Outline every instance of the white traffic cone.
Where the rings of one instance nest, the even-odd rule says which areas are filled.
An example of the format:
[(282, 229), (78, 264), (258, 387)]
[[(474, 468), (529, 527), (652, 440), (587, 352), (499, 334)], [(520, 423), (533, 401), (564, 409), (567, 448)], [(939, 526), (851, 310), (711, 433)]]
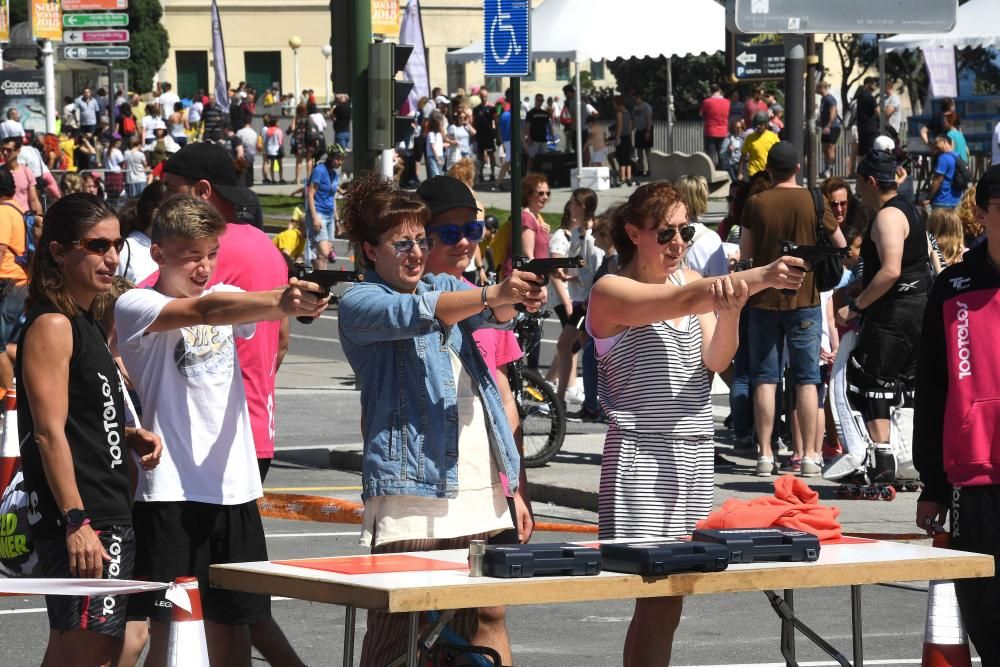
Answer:
[(16, 405), (16, 389), (12, 387), (8, 391), (3, 401), (4, 414), (2, 439), (0, 439), (0, 491), (7, 488), (20, 466), (20, 455)]
[[(921, 666), (926, 667), (971, 667), (971, 659), (970, 650), (956, 595), (954, 581), (930, 581), (929, 585), (928, 604)], [(941, 533), (934, 537), (934, 547), (947, 548), (950, 541), (948, 533)]]
[(198, 582), (195, 577), (178, 577), (174, 583), (187, 592), (190, 601), (191, 611), (186, 611), (175, 602), (172, 606), (172, 615), (168, 643), (167, 667), (209, 667), (208, 652)]

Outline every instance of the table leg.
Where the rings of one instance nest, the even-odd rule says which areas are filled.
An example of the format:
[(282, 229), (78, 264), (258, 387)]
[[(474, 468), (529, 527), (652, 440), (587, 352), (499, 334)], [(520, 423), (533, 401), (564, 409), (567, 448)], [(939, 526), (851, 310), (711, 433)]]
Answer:
[(409, 615), (409, 629), (407, 647), (407, 656), (406, 663), (407, 667), (418, 667), (418, 646), (419, 620), (420, 616), (419, 612), (411, 612)]
[(345, 606), (345, 627), (344, 638), (343, 661), (344, 667), (353, 667), (354, 663), (355, 630), (356, 614), (356, 608), (352, 605)]
[(853, 648), (854, 667), (863, 667), (863, 639), (862, 618), (861, 595), (861, 589), (860, 585), (851, 585), (852, 624)]
[[(793, 624), (789, 618), (782, 618), (781, 625), (781, 643), (783, 656), (786, 658), (786, 667), (797, 667), (797, 663), (795, 653), (795, 629)], [(785, 589), (784, 594), (784, 599), (791, 617), (794, 615), (794, 591), (791, 589)]]

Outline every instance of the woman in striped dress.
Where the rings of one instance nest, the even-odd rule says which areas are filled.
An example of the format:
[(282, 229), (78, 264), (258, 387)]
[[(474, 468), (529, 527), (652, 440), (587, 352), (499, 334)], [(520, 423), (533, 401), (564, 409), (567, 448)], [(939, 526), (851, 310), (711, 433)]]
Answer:
[[(695, 230), (688, 224), (686, 207), (679, 192), (667, 182), (641, 186), (617, 212), (613, 221), (613, 235), (623, 268), (618, 275), (604, 277), (592, 287), (587, 327), (595, 341), (599, 367), (599, 397), (610, 422), (602, 460), (599, 509), (600, 539), (674, 537), (691, 533), (695, 523), (711, 511), (713, 488), (713, 428), (708, 371), (722, 372), (730, 363), (738, 345), (739, 313), (750, 294), (772, 287), (796, 289), (802, 281), (801, 260), (785, 257), (770, 265), (710, 280), (680, 267)], [(638, 599), (624, 647), (624, 666), (669, 663), (673, 635), (679, 621), (683, 597)]]

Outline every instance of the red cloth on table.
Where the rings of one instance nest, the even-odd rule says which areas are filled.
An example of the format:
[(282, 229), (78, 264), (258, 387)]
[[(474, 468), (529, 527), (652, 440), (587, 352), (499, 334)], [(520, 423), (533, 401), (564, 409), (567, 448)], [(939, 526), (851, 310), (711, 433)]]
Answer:
[(839, 508), (820, 504), (818, 493), (814, 491), (800, 478), (784, 474), (774, 481), (775, 492), (773, 496), (763, 496), (747, 501), (735, 498), (728, 499), (723, 506), (695, 525), (699, 529), (764, 528), (775, 526), (812, 533), (822, 541), (835, 540), (842, 537), (841, 526), (838, 520)]

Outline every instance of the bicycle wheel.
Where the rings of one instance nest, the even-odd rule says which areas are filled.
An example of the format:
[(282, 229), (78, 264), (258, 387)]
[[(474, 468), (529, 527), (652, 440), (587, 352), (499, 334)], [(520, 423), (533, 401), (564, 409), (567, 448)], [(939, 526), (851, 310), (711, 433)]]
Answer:
[(521, 413), (523, 437), (524, 463), (526, 467), (542, 467), (559, 452), (564, 439), (566, 426), (565, 409), (552, 388), (537, 371), (522, 368)]

